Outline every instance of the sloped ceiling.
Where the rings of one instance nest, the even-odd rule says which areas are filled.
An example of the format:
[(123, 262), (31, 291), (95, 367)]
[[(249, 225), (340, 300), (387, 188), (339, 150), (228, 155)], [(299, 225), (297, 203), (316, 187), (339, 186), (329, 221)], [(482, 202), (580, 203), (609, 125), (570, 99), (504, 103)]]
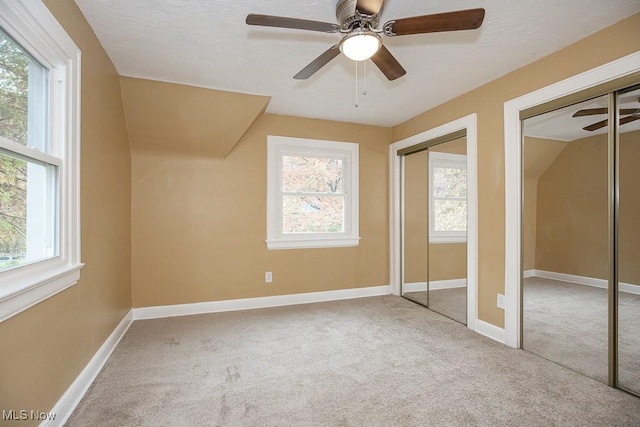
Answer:
[(355, 63), (340, 55), (309, 80), (297, 81), (291, 77), (340, 39), (340, 35), (277, 28), (251, 27), (244, 23), (248, 13), (270, 14), (336, 23), (335, 12), (336, 0), (274, 0), (262, 2), (239, 0), (76, 0), (121, 75), (273, 97), (266, 111), (271, 113), (386, 126), (393, 126), (551, 53), (640, 11), (640, 0), (529, 0), (515, 1), (493, 0), (386, 0), (381, 18), (382, 22), (397, 18), (481, 7), (487, 9), (484, 24), (477, 30), (385, 38), (384, 43), (408, 71), (407, 75), (393, 82), (388, 82), (370, 61), (366, 61), (367, 96), (362, 95), (364, 80), (363, 63), (359, 70), (359, 108), (355, 108)]
[(190, 156), (220, 158), (226, 157), (258, 116), (263, 113), (269, 101), (269, 97), (242, 94), (134, 78), (122, 77), (121, 84), (125, 113), (131, 145), (134, 152), (155, 152)]

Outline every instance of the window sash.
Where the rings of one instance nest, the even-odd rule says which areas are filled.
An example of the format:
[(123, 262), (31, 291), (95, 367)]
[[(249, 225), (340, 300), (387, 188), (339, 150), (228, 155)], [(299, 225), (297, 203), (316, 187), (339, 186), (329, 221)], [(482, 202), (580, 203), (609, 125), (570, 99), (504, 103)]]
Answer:
[[(358, 233), (357, 180), (358, 163), (357, 154), (357, 144), (325, 141), (309, 140), (295, 138), (268, 136), (267, 215), (267, 249), (284, 249), (353, 246), (357, 245), (359, 240)], [(343, 199), (343, 226), (341, 232), (284, 232), (284, 222), (283, 201), (286, 196), (315, 197), (339, 197)], [(283, 160), (284, 156), (305, 157), (342, 160), (342, 191), (333, 192), (283, 191), (283, 181), (284, 175)], [(356, 198), (356, 204), (351, 200)]]
[[(298, 239), (308, 239), (316, 237), (320, 238), (335, 237), (344, 237), (349, 235), (350, 231), (350, 227), (347, 220), (349, 218), (351, 206), (348, 196), (350, 189), (350, 179), (343, 179), (350, 174), (350, 162), (348, 156), (344, 155), (335, 155), (328, 154), (326, 150), (308, 147), (302, 147), (295, 150), (282, 149), (278, 150), (278, 184), (279, 192), (278, 196), (279, 206), (278, 220), (276, 234), (277, 238)], [(284, 231), (284, 218), (283, 205), (285, 196), (302, 197), (340, 197), (344, 198), (343, 225), (343, 231), (337, 232), (299, 232), (289, 233)], [(285, 156), (296, 157), (307, 157), (342, 161), (342, 170), (343, 176), (342, 191), (333, 193), (329, 192), (301, 192), (283, 191), (284, 173), (284, 162), (283, 160)]]
[(0, 138), (0, 148), (12, 156), (57, 167), (56, 190), (58, 199), (56, 212), (53, 218), (57, 223), (56, 237), (57, 243), (57, 256), (0, 272), (0, 318), (1, 322), (77, 283), (83, 265), (80, 261), (80, 181), (80, 95), (81, 83), (80, 76), (81, 54), (79, 49), (41, 0), (3, 0), (0, 4), (0, 27), (30, 55), (48, 70), (46, 82), (41, 82), (48, 95), (46, 106), (48, 110), (48, 121), (41, 131), (46, 138), (44, 143), (33, 143), (35, 149), (4, 138)]

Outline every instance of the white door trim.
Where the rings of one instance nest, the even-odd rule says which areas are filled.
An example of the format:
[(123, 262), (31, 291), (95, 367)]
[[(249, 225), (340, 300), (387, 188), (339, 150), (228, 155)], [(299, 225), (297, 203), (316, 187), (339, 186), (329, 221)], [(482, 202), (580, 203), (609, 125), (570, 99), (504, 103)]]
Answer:
[(613, 80), (627, 76), (640, 71), (640, 51), (629, 55), (509, 101), (504, 104), (505, 179), (505, 320), (506, 344), (519, 349), (520, 343), (520, 328), (521, 252), (521, 233), (522, 159), (521, 144), (522, 130), (519, 115), (521, 111)]
[(390, 171), (390, 278), (391, 291), (395, 295), (400, 295), (400, 290), (402, 270), (401, 262), (402, 240), (401, 224), (402, 212), (400, 204), (402, 191), (401, 162), (402, 158), (398, 155), (398, 151), (458, 131), (466, 129), (467, 151), (468, 218), (467, 243), (467, 325), (469, 329), (476, 330), (477, 314), (477, 183), (477, 115), (474, 113), (469, 115), (391, 144), (389, 153)]

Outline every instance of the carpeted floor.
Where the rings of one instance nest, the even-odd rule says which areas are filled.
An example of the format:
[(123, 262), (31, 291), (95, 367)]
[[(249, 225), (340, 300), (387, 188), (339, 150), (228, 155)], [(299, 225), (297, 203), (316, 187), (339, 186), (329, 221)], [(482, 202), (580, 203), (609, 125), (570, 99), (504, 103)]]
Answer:
[(508, 426), (591, 425), (614, 426), (640, 426), (640, 399), (527, 352), (510, 348), (471, 331), (464, 326), (397, 296), (388, 296), (298, 306), (141, 321), (135, 321), (69, 421), (68, 426), (171, 426), (196, 425), (245, 426), (425, 426), (461, 426), (465, 425)]
[[(601, 381), (607, 382), (608, 372), (608, 305), (607, 290), (599, 288), (541, 278), (533, 277), (524, 280), (523, 347), (537, 354)], [(640, 393), (640, 321), (640, 295), (619, 292), (619, 380), (621, 385)]]
[(459, 322), (466, 325), (467, 321), (466, 317), (467, 311), (467, 287), (458, 288), (430, 290), (428, 294), (426, 291), (406, 292), (402, 295), (406, 298), (425, 306), (434, 311)]

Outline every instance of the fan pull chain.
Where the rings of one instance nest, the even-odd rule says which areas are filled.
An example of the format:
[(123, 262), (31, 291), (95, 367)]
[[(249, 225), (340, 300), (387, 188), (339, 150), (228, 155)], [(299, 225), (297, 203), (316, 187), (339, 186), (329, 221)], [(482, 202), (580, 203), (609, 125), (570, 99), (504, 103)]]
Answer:
[(355, 108), (358, 108), (359, 107), (358, 100), (358, 61), (354, 61), (355, 63), (355, 104)]
[(364, 82), (363, 95), (366, 96), (367, 94), (367, 60), (364, 61), (363, 69), (364, 67)]

